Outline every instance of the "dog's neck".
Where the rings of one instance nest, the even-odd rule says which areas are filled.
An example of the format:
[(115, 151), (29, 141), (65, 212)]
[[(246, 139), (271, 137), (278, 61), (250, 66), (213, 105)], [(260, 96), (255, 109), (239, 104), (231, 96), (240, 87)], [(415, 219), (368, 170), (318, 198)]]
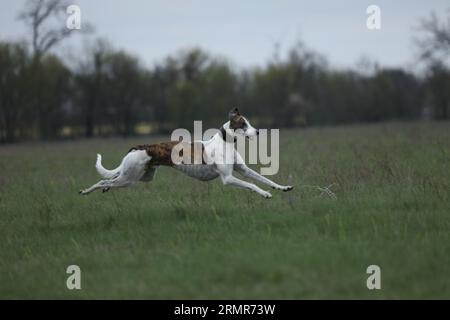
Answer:
[(220, 129), (220, 130), (219, 134), (223, 141), (227, 143), (232, 143), (234, 144), (236, 142), (237, 138), (231, 135), (227, 132), (227, 129), (229, 129), (229, 122), (226, 122)]

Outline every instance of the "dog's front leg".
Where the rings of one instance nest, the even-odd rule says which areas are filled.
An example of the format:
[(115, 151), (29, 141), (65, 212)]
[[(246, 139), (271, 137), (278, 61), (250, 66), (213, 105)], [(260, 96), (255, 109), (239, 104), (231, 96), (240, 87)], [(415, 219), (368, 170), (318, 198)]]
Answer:
[(221, 178), (224, 185), (230, 185), (234, 186), (251, 190), (256, 192), (265, 198), (270, 198), (273, 196), (268, 192), (263, 190), (254, 184), (241, 180), (231, 175), (226, 176), (221, 174)]
[(259, 174), (244, 164), (240, 163), (242, 164), (236, 164), (235, 167), (236, 170), (245, 176), (256, 180), (262, 183), (264, 183), (272, 187), (272, 188), (284, 191), (289, 191), (293, 189), (293, 187), (291, 186), (282, 186)]

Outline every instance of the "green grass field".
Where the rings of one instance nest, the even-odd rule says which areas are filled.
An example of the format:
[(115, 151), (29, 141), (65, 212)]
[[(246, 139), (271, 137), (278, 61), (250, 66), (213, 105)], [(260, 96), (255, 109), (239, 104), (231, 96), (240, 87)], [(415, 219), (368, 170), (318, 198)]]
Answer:
[[(144, 142), (149, 143), (168, 139), (161, 138), (120, 140), (115, 139), (8, 146), (0, 146), (0, 298), (221, 298), (225, 299), (374, 298), (450, 298), (450, 123), (389, 123), (375, 125), (320, 128), (301, 130), (281, 130), (280, 170), (273, 180), (296, 187), (291, 193), (272, 191), (273, 198), (267, 201), (255, 193), (222, 186), (220, 180), (205, 183), (189, 178), (170, 168), (160, 168), (153, 183), (82, 197), (76, 193), (99, 179), (94, 167), (96, 152), (103, 153), (105, 168), (116, 167), (130, 146)], [(382, 290), (367, 290), (366, 267), (373, 264), (381, 266)], [(80, 265), (82, 290), (66, 289), (66, 267), (72, 264)], [(332, 185), (338, 199), (321, 196), (320, 192), (304, 185)]]

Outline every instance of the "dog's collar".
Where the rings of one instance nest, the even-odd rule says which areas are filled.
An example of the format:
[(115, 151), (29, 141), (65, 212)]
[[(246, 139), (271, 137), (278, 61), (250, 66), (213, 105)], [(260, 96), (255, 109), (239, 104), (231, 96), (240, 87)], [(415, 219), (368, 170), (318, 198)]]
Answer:
[(220, 129), (220, 133), (222, 138), (225, 142), (229, 142), (233, 141), (235, 143), (237, 139), (235, 138), (237, 137), (233, 137), (227, 133), (224, 127), (222, 126)]

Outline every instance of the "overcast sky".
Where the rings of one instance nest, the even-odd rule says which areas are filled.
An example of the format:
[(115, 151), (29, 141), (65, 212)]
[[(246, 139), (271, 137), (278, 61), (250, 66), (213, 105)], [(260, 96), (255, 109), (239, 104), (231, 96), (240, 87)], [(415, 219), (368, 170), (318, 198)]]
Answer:
[[(239, 67), (263, 66), (274, 53), (274, 43), (279, 42), (281, 46), (281, 56), (298, 40), (302, 40), (308, 47), (325, 55), (332, 65), (339, 67), (353, 67), (362, 55), (370, 56), (384, 66), (412, 66), (414, 61), (414, 50), (411, 40), (419, 19), (429, 14), (432, 10), (442, 16), (450, 6), (450, 0), (408, 0), (386, 1), (345, 0), (341, 1), (323, 0), (306, 1), (294, 0), (226, 0), (221, 1), (209, 0), (167, 0), (163, 1), (143, 0), (75, 0), (70, 2), (81, 6), (82, 21), (88, 21), (96, 27), (95, 36), (107, 37), (115, 46), (136, 54), (149, 66), (178, 50), (195, 46), (199, 46), (214, 54), (224, 56)], [(0, 40), (9, 40), (30, 37), (21, 21), (17, 21), (17, 15), (26, 0), (0, 0)], [(381, 30), (371, 31), (366, 28), (366, 7), (371, 4), (377, 4), (381, 9)], [(76, 36), (57, 50), (61, 52), (82, 50), (82, 37)]]

